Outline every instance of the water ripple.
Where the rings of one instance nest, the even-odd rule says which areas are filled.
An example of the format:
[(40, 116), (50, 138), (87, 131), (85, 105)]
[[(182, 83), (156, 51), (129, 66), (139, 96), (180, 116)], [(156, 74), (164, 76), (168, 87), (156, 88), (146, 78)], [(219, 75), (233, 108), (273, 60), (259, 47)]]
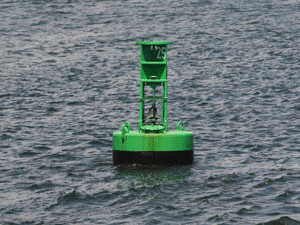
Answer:
[[(0, 73), (0, 170), (1, 224), (157, 224), (161, 223), (188, 224), (299, 224), (299, 135), (300, 128), (299, 81), (299, 2), (293, 0), (264, 2), (256, 0), (250, 2), (234, 0), (223, 2), (218, 0), (160, 1), (73, 1), (41, 0), (17, 1), (3, 0), (0, 4)], [(168, 76), (169, 80), (168, 125), (170, 130), (175, 129), (179, 120), (184, 121), (186, 129), (194, 131), (195, 137), (195, 163), (185, 167), (170, 167), (146, 166), (136, 164), (113, 167), (112, 162), (112, 132), (121, 129), (123, 122), (128, 121), (137, 129), (139, 100), (139, 48), (134, 42), (146, 40), (166, 40), (173, 41), (168, 50)]]

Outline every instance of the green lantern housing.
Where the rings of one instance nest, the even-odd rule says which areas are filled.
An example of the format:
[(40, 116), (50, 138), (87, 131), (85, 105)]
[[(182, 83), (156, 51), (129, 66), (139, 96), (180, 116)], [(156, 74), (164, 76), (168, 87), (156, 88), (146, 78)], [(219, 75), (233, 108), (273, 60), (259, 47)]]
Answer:
[[(183, 122), (178, 122), (176, 131), (168, 131), (167, 122), (167, 109), (168, 91), (167, 68), (167, 46), (172, 42), (137, 42), (141, 47), (141, 59), (140, 82), (140, 100), (139, 123), (139, 131), (132, 131), (131, 126), (129, 122), (125, 122), (122, 127), (122, 131), (113, 132), (113, 161), (114, 165), (126, 163), (157, 164), (191, 164), (194, 158), (193, 139), (193, 133), (189, 131), (184, 131), (184, 126)], [(145, 91), (146, 87), (150, 88), (152, 96), (145, 96)], [(145, 111), (147, 102), (151, 102), (149, 110), (147, 117)], [(156, 113), (159, 101), (160, 103), (161, 114)], [(161, 96), (156, 96), (156, 89), (161, 89)]]

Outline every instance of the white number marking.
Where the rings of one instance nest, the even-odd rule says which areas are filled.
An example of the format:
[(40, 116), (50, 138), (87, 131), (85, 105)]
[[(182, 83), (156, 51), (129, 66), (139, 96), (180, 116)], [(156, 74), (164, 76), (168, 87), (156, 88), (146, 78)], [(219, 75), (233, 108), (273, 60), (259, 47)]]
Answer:
[(163, 48), (156, 46), (155, 45), (153, 49), (153, 47), (151, 44), (150, 50), (153, 51), (158, 51), (157, 58), (158, 59), (165, 59), (166, 57), (166, 47), (161, 47)]
[(161, 55), (160, 57), (161, 53), (161, 48), (159, 46), (158, 49), (157, 59), (161, 59)]
[(161, 51), (163, 56), (162, 57), (164, 60), (166, 57), (166, 47), (162, 47), (162, 51)]

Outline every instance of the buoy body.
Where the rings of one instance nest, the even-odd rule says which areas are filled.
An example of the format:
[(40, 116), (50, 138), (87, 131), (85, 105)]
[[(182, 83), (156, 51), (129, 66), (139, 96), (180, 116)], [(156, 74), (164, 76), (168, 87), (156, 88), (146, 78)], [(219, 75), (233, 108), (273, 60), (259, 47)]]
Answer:
[(171, 131), (160, 133), (147, 133), (136, 131), (129, 131), (128, 133), (114, 132), (113, 137), (113, 161), (115, 165), (126, 163), (155, 164), (161, 165), (178, 164), (191, 164), (194, 158), (193, 141), (193, 133), (188, 131)]
[[(193, 163), (194, 157), (194, 134), (190, 131), (185, 131), (183, 122), (178, 122), (177, 126), (177, 130), (172, 131), (168, 131), (167, 126), (167, 101), (168, 97), (167, 64), (167, 45), (172, 42), (137, 42), (138, 45), (141, 45), (141, 68), (140, 91), (140, 104), (139, 127), (138, 131), (132, 131), (131, 126), (129, 122), (125, 122), (122, 127), (122, 131), (117, 131), (113, 133), (113, 161), (114, 165), (133, 163), (148, 164), (167, 165), (180, 164), (184, 165)], [(153, 88), (152, 97), (145, 96), (145, 87)], [(145, 104), (150, 101), (152, 105), (149, 109), (149, 115), (145, 116)], [(161, 116), (157, 112), (157, 102), (161, 102)], [(162, 96), (157, 97), (155, 91), (161, 87)]]

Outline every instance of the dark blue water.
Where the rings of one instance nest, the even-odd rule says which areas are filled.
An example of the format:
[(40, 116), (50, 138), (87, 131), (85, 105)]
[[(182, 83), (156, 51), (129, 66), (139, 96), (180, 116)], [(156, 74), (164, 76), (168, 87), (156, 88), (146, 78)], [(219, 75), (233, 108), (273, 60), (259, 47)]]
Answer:
[[(300, 220), (300, 22), (300, 2), (296, 0), (245, 1), (233, 0), (146, 1), (46, 0), (1, 0), (0, 5), (0, 224), (237, 224), (256, 224), (289, 219)], [(175, 129), (179, 120), (185, 121), (185, 129), (195, 132), (195, 163), (189, 166), (175, 166), (167, 167), (132, 165), (116, 167), (112, 165), (112, 133), (121, 129), (123, 122), (128, 121), (137, 129), (139, 100), (139, 47), (134, 42), (148, 40), (174, 41), (169, 47), (169, 63), (168, 67), (169, 89), (168, 116), (170, 130)]]

